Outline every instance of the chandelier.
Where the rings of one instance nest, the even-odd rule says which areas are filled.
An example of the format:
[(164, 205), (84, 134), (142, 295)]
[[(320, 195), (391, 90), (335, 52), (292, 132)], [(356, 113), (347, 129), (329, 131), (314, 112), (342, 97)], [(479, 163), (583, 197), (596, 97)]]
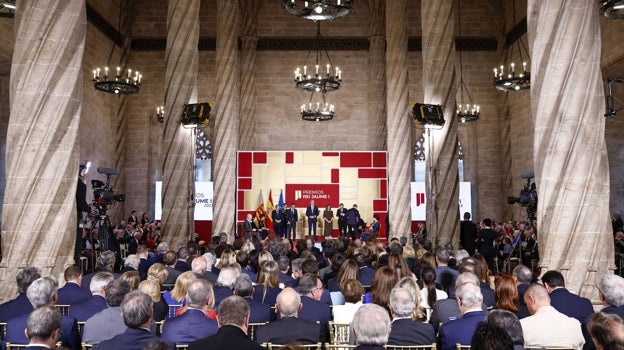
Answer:
[[(456, 113), (459, 121), (463, 123), (475, 121), (479, 119), (480, 110), (480, 106), (473, 103), (472, 98), (465, 83), (463, 79), (462, 47), (459, 51), (460, 75), (460, 82), (459, 86), (460, 92), (460, 104), (458, 104)], [(461, 38), (461, 0), (458, 0), (458, 34)], [(469, 102), (465, 103), (464, 100), (464, 92), (465, 92)]]
[(335, 106), (326, 102), (325, 95), (321, 94), (322, 98), (322, 102), (313, 102), (314, 96), (314, 92), (312, 92), (308, 104), (302, 104), (300, 113), (303, 120), (310, 121), (327, 121), (333, 119)]
[(115, 94), (131, 94), (139, 92), (139, 87), (141, 83), (142, 76), (137, 70), (133, 73), (132, 69), (127, 69), (127, 76), (122, 76), (122, 72), (120, 67), (116, 67), (116, 75), (112, 79), (109, 75), (109, 68), (105, 67), (103, 72), (104, 76), (101, 75), (102, 72), (99, 67), (93, 70), (93, 77), (94, 85), (97, 90)]
[(0, 1), (0, 17), (4, 17), (13, 18), (15, 14), (16, 9), (15, 0), (7, 0), (3, 1)]
[[(504, 63), (513, 58), (514, 50), (514, 46), (518, 47), (517, 51), (522, 65), (522, 70), (517, 73), (515, 62), (511, 61), (511, 63), (507, 65), (503, 64), (496, 68), (494, 68), (494, 75), (493, 79), (496, 89), (503, 91), (516, 91), (530, 88), (530, 73), (527, 69), (527, 63), (524, 59), (530, 59), (527, 49), (521, 37), (514, 43), (510, 44), (506, 50), (504, 61)], [(513, 2), (513, 12), (514, 26), (516, 23), (515, 0)], [(505, 66), (509, 67), (507, 71), (505, 71)]]
[(327, 49), (321, 49), (323, 39), (320, 33), (320, 22), (317, 22), (317, 32), (314, 41), (314, 46), (318, 49), (314, 51), (309, 51), (302, 69), (298, 66), (295, 71), (295, 82), (296, 88), (310, 92), (319, 92), (323, 94), (333, 91), (339, 90), (342, 76), (342, 72), (339, 67), (334, 67), (328, 54)]
[(612, 19), (624, 19), (624, 0), (598, 0), (601, 6), (601, 10), (605, 17)]
[(320, 0), (314, 1), (292, 0), (282, 0), (284, 6), (289, 13), (295, 16), (315, 21), (332, 20), (342, 17), (350, 13), (353, 9), (353, 0)]

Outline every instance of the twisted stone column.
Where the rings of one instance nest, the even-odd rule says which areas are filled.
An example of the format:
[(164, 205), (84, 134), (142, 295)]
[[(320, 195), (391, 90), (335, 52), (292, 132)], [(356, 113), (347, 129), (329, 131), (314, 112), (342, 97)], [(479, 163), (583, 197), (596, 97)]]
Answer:
[(387, 43), (386, 56), (387, 112), (387, 139), (388, 161), (388, 196), (390, 229), (392, 238), (411, 234), (410, 185), (412, 168), (411, 135), (411, 127), (409, 119), (407, 45), (407, 0), (386, 1), (386, 39)]
[(40, 267), (43, 273), (59, 275), (66, 265), (73, 261), (73, 249), (76, 233), (76, 210), (75, 197), (79, 164), (78, 131), (82, 102), (83, 84), (81, 72), (86, 30), (86, 16), (85, 3), (80, 1), (51, 0), (47, 1), (21, 0), (15, 17), (16, 37), (10, 79), (10, 92), (11, 108), (7, 136), (6, 168), (7, 174), (7, 185), (3, 204), (2, 227), (3, 260), (0, 266), (0, 299), (13, 298), (16, 294), (15, 277), (19, 269), (30, 266)]
[(241, 89), (240, 96), (240, 122), (239, 131), (240, 139), (239, 141), (241, 150), (249, 150), (253, 149), (253, 135), (255, 122), (256, 92), (256, 50), (258, 39), (257, 35), (258, 21), (258, 14), (265, 0), (239, 0), (241, 11), (243, 17), (241, 43), (242, 41), (241, 50), (240, 85)]
[(387, 114), (386, 105), (385, 54), (386, 43), (384, 34), (385, 30), (385, 0), (368, 0), (369, 10), (369, 69), (368, 92), (369, 112), (373, 121), (372, 123), (373, 127), (369, 129), (369, 138), (373, 150), (386, 150), (386, 118)]
[(596, 278), (614, 268), (614, 250), (609, 218), (609, 170), (604, 134), (604, 99), (600, 65), (601, 43), (599, 19), (594, 0), (571, 0), (539, 1), (529, 0), (528, 25), (532, 51), (531, 68), (531, 105), (535, 127), (534, 159), (539, 201), (537, 216), (541, 272), (552, 269), (561, 270), (566, 280), (566, 288), (587, 297), (596, 297), (596, 290), (593, 286)]
[(165, 238), (175, 247), (188, 241), (194, 228), (193, 221), (194, 205), (193, 201), (194, 185), (194, 142), (192, 130), (183, 128), (179, 121), (179, 117), (182, 113), (183, 105), (189, 103), (196, 87), (198, 64), (199, 18), (200, 0), (169, 0), (167, 24), (167, 44), (165, 56), (165, 99), (166, 117), (164, 123), (163, 155), (162, 216), (162, 231)]
[(235, 228), (236, 154), (238, 147), (239, 120), (240, 116), (239, 57), (237, 39), (239, 24), (239, 2), (229, 0), (217, 0), (217, 31), (216, 54), (217, 76), (216, 82), (215, 123), (214, 155), (213, 159), (214, 197), (213, 234), (224, 232), (232, 233)]
[(454, 0), (442, 0), (438, 1), (422, 1), (421, 6), (423, 70), (423, 86), (425, 102), (429, 104), (438, 104), (442, 105), (445, 121), (443, 130), (434, 130), (430, 131), (431, 139), (426, 142), (430, 147), (427, 152), (427, 168), (431, 175), (427, 177), (428, 199), (427, 206), (429, 235), (435, 246), (458, 241), (459, 214), (458, 207), (459, 189), (457, 135), (457, 122), (455, 114), (456, 105), (455, 98), (457, 87), (455, 68), (454, 15)]

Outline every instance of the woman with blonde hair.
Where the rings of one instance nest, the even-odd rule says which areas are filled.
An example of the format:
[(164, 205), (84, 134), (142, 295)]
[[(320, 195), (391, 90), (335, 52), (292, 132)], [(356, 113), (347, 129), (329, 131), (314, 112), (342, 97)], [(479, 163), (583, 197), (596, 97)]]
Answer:
[(258, 266), (260, 266), (261, 267), (264, 262), (270, 261), (274, 261), (274, 259), (272, 255), (269, 251), (265, 250), (263, 250), (259, 252), (258, 259)]
[(169, 274), (164, 264), (158, 263), (156, 263), (149, 267), (147, 274), (147, 279), (156, 281), (159, 285), (162, 291), (162, 285), (166, 280)]
[(404, 278), (411, 278), (415, 280), (418, 279), (414, 275), (410, 270), (402, 256), (396, 253), (392, 253), (388, 255), (388, 266), (394, 270), (397, 276), (397, 279), (400, 280)]
[(414, 294), (414, 310), (412, 316), (412, 320), (417, 321), (425, 321), (426, 319), (421, 303), (421, 298), (420, 291), (417, 284), (413, 279), (408, 277), (404, 277), (397, 283), (396, 287), (408, 289), (413, 296)]
[(261, 263), (261, 265), (257, 277), (257, 284), (254, 291), (253, 299), (266, 305), (273, 306), (275, 305), (277, 296), (282, 290), (279, 286), (279, 270), (278, 263), (272, 260)]
[(154, 321), (162, 321), (166, 318), (168, 311), (168, 307), (167, 303), (163, 300), (162, 295), (160, 292), (160, 285), (156, 280), (148, 278), (140, 283), (138, 289), (143, 292), (150, 296), (153, 302), (153, 313)]
[[(174, 287), (171, 291), (165, 291), (162, 296), (169, 306), (179, 305), (182, 306), (186, 304), (186, 287), (188, 283), (198, 279), (192, 271), (188, 271), (181, 274), (176, 280)], [(166, 316), (168, 318), (175, 316), (170, 313)]]
[(227, 249), (222, 252), (218, 265), (218, 269), (220, 270), (235, 263), (236, 263), (236, 253), (229, 249)]
[(358, 280), (359, 274), (359, 269), (358, 265), (355, 261), (351, 259), (346, 259), (343, 263), (340, 269), (336, 278), (328, 280), (328, 288), (329, 292), (335, 292), (343, 290), (343, 285), (348, 281), (353, 279)]
[(140, 276), (138, 271), (125, 271), (120, 277), (120, 279), (127, 282), (133, 290), (134, 290), (138, 289), (140, 281)]

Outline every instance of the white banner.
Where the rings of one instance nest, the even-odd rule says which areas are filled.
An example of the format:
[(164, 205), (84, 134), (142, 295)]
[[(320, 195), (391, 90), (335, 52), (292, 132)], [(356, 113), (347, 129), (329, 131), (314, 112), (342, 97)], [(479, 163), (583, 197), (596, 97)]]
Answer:
[[(211, 221), (213, 218), (213, 182), (195, 182), (195, 202), (194, 217), (195, 221)], [(157, 180), (155, 191), (155, 220), (161, 220), (162, 212), (162, 182)]]
[[(411, 221), (426, 221), (426, 191), (425, 182), (411, 182)], [(462, 219), (465, 212), (471, 213), (471, 182), (460, 182), (459, 195), (459, 212), (460, 220)]]

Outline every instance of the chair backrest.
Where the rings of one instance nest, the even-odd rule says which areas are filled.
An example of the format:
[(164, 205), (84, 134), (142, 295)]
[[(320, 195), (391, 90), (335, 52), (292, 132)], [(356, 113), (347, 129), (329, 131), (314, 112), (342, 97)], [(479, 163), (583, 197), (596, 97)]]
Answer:
[[(322, 344), (323, 343), (317, 343), (315, 344), (299, 345), (301, 349), (308, 350), (321, 350)], [(285, 346), (284, 344), (283, 344), (264, 343), (263, 346), (267, 348), (269, 350), (275, 349), (279, 349)]]
[(330, 338), (330, 342), (333, 344), (349, 344), (349, 336), (350, 324), (337, 324), (330, 320), (329, 324)]
[(328, 350), (342, 350), (355, 349), (357, 346), (358, 345), (340, 344), (325, 344), (325, 349)]
[(81, 344), (82, 350), (90, 350), (94, 348), (95, 346), (94, 344), (90, 344), (83, 342)]
[(183, 306), (184, 305), (179, 304), (177, 305), (169, 305), (168, 313), (167, 318), (171, 318), (175, 317), (175, 314), (177, 310)]
[(178, 344), (180, 345), (176, 345), (176, 350), (187, 350), (188, 348), (188, 344)]
[(256, 332), (257, 328), (263, 325), (267, 324), (267, 322), (263, 322), (265, 323), (249, 323), (248, 325), (247, 334), (250, 340), (255, 341), (256, 336)]
[(0, 339), (1, 341), (5, 341), (6, 337), (6, 331), (7, 323), (5, 322), (0, 322)]
[[(5, 344), (6, 350), (17, 350), (24, 349), (29, 345), (27, 344), (19, 344), (7, 342)], [(61, 342), (60, 341), (56, 343), (56, 348), (58, 348), (61, 346)]]
[(456, 343), (456, 350), (470, 350), (471, 348), (471, 346), (469, 345), (463, 345), (458, 343), (457, 345)]
[(66, 305), (56, 304), (55, 306), (57, 310), (62, 314), (60, 315), (69, 316), (70, 312), (70, 305)]
[(163, 328), (164, 322), (164, 321), (160, 320), (162, 321), (157, 321), (155, 322), (156, 330), (156, 335), (161, 337)]
[(162, 291), (170, 291), (174, 288), (175, 284), (162, 284), (161, 287)]
[(576, 347), (566, 347), (546, 346), (525, 346), (525, 349), (528, 350), (578, 350), (578, 348)]
[(434, 343), (432, 344), (426, 345), (386, 345), (386, 349), (399, 350), (422, 349), (420, 350), (436, 350), (437, 345)]
[(87, 322), (82, 321), (78, 321), (77, 323), (78, 327), (78, 331), (81, 338), (82, 338), (83, 333), (85, 324)]

